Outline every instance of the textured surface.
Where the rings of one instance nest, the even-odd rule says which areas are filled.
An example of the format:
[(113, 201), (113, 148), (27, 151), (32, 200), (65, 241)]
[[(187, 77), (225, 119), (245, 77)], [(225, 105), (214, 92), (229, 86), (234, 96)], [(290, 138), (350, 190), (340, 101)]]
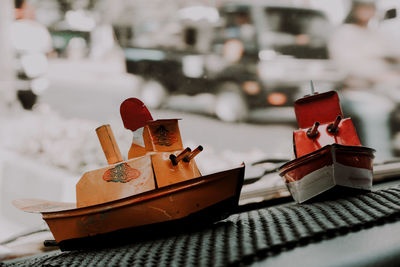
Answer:
[(22, 265), (37, 266), (107, 266), (118, 265), (143, 266), (190, 266), (194, 265), (207, 266), (220, 266), (252, 262), (267, 257), (272, 254), (295, 247), (355, 231), (390, 221), (394, 221), (400, 219), (400, 187), (388, 189), (342, 199), (301, 205), (291, 204), (283, 206), (259, 209), (233, 215), (221, 222), (200, 231), (135, 243), (114, 248), (87, 251), (57, 252), (8, 263), (6, 266), (18, 266)]

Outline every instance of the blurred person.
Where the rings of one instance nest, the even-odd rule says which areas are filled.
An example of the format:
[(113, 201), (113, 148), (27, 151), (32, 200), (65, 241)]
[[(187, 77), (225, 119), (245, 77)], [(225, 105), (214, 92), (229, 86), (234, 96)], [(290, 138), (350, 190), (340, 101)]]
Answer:
[[(11, 41), (16, 54), (17, 64), (18, 79), (23, 88), (17, 88), (17, 96), (22, 105), (26, 109), (32, 109), (37, 100), (37, 94), (40, 93), (38, 88), (43, 88), (46, 81), (37, 79), (47, 71), (47, 56), (52, 50), (52, 42), (50, 34), (46, 27), (34, 20), (35, 16), (34, 9), (26, 0), (14, 0), (15, 8), (14, 10), (15, 20), (12, 25), (11, 34)], [(23, 81), (28, 81), (28, 85)]]
[(376, 8), (374, 2), (370, 0), (355, 0), (349, 13), (343, 24), (334, 33), (330, 39), (329, 44), (329, 49), (330, 55), (339, 68), (349, 76), (347, 81), (349, 86), (372, 86), (378, 83), (390, 81), (394, 83), (400, 84), (399, 73), (393, 70), (392, 63), (397, 62), (400, 58), (400, 53), (396, 51), (384, 35), (368, 26), (376, 13)]
[(393, 63), (399, 60), (399, 52), (392, 49), (390, 43), (376, 30), (369, 26), (376, 13), (375, 2), (366, 0), (355, 0), (349, 13), (343, 24), (334, 33), (329, 42), (329, 50), (331, 58), (336, 64), (338, 68), (346, 74), (345, 89), (342, 93), (344, 100), (342, 101), (344, 110), (357, 118), (363, 141), (366, 145), (377, 149), (377, 159), (386, 159), (392, 157), (392, 153), (390, 115), (395, 108), (396, 103), (395, 96), (400, 100), (398, 92), (400, 85), (400, 73), (393, 68)]

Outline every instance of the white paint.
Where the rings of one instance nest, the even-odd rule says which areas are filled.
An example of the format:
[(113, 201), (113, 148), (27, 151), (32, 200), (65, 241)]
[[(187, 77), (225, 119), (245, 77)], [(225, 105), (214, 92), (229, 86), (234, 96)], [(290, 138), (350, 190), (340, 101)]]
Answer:
[(287, 184), (288, 188), (296, 202), (301, 203), (312, 198), (313, 197), (335, 186), (332, 164), (331, 166), (326, 166), (315, 171), (305, 176), (300, 180), (293, 182)]
[(327, 166), (321, 168), (304, 176), (301, 180), (289, 183), (286, 184), (296, 202), (301, 203), (306, 201), (319, 194), (324, 192), (337, 185), (359, 189), (371, 190), (372, 186), (372, 170), (348, 166), (338, 163), (334, 163), (334, 164)]

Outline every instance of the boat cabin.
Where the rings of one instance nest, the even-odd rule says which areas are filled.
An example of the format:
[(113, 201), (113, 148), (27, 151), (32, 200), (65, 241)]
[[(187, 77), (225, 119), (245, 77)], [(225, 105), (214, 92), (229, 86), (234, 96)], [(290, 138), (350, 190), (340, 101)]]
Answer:
[[(164, 187), (201, 176), (193, 156), (200, 151), (192, 151), (183, 147), (177, 119), (168, 119), (149, 121), (143, 128), (142, 134), (144, 147), (140, 145), (133, 143), (129, 152), (127, 161), (122, 161), (122, 157), (114, 156), (113, 159), (121, 159), (115, 162), (109, 160), (110, 165), (104, 168), (91, 171), (85, 173), (77, 184), (76, 187), (77, 207), (82, 207), (99, 204), (119, 199)], [(109, 130), (105, 139), (110, 144), (102, 146), (107, 158), (116, 153), (120, 151), (115, 152), (115, 147), (118, 147), (110, 130)], [(106, 153), (108, 146), (113, 153)]]
[(327, 145), (336, 143), (337, 144), (353, 146), (361, 146), (361, 144), (352, 121), (351, 118), (343, 118), (338, 95), (335, 91), (331, 91), (324, 93), (316, 93), (304, 97), (296, 101), (294, 105), (296, 117), (298, 123), (299, 129), (293, 132), (294, 148), (295, 158), (303, 156), (322, 148)]

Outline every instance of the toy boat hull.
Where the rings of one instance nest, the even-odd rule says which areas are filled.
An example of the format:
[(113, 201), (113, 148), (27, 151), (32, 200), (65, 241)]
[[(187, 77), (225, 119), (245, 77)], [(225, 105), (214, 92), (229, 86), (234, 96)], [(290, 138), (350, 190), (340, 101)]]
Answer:
[[(115, 232), (120, 230), (175, 221), (189, 217), (194, 214), (209, 210), (210, 207), (217, 207), (217, 212), (213, 208), (213, 214), (223, 215), (227, 216), (234, 210), (238, 203), (244, 177), (244, 164), (237, 168), (208, 175), (186, 181), (118, 200), (91, 206), (79, 208), (73, 208), (71, 204), (34, 200), (23, 200), (15, 201), (14, 205), (25, 211), (32, 212), (40, 212), (48, 225), (57, 243), (61, 244), (67, 241)], [(230, 203), (226, 205), (217, 205), (221, 203)], [(207, 214), (202, 213), (202, 217), (207, 217)], [(168, 228), (163, 230), (168, 232)]]
[(279, 172), (280, 176), (284, 177), (288, 188), (296, 202), (301, 203), (333, 188), (343, 188), (365, 190), (371, 190), (372, 186), (374, 149), (358, 146), (348, 146), (336, 144), (332, 144), (296, 159), (289, 162), (280, 167)]

